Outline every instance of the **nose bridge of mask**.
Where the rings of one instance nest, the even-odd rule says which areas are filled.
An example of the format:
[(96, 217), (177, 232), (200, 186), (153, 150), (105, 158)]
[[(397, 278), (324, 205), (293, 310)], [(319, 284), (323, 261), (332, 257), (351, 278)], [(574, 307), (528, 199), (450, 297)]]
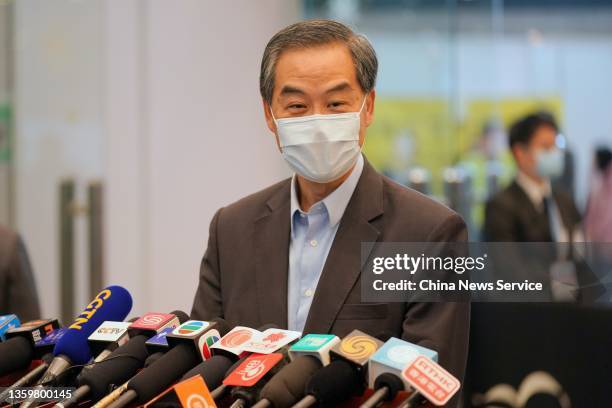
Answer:
[(352, 112), (336, 114), (318, 114), (306, 116), (275, 119), (270, 106), (271, 114), (277, 126), (277, 131), (281, 147), (293, 146), (310, 143), (317, 143), (343, 141), (354, 141), (359, 139), (360, 121), (360, 115), (365, 103), (365, 97), (358, 112)]

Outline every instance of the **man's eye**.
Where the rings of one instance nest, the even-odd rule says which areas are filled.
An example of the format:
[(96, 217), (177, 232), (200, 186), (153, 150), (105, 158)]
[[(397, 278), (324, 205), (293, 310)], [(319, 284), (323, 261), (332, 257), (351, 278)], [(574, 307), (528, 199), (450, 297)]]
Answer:
[(303, 104), (292, 104), (287, 107), (290, 109), (304, 109), (306, 106)]
[(345, 103), (341, 101), (337, 101), (329, 103), (329, 107), (336, 108), (345, 105)]

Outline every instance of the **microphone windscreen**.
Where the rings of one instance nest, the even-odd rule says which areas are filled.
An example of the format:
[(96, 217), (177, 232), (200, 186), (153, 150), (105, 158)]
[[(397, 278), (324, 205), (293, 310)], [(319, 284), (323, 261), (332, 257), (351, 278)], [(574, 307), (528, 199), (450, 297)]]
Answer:
[(132, 298), (128, 291), (122, 287), (118, 286), (109, 286), (100, 292), (85, 309), (82, 314), (78, 316), (62, 337), (58, 341), (54, 348), (53, 353), (56, 356), (63, 355), (69, 358), (72, 364), (78, 365), (87, 363), (91, 359), (91, 354), (88, 342), (88, 337), (105, 321), (123, 321), (130, 311), (132, 307)]
[(149, 355), (145, 361), (144, 366), (144, 368), (146, 368), (150, 366), (162, 357), (165, 353), (166, 352), (161, 351), (160, 352), (156, 352), (152, 354)]
[(116, 349), (105, 359), (97, 363), (89, 369), (82, 371), (77, 380), (80, 386), (89, 385), (91, 395), (95, 401), (108, 393), (110, 384), (119, 385), (131, 378), (143, 366), (148, 354), (145, 344), (146, 336), (135, 336), (126, 343)]
[(313, 395), (317, 400), (321, 406), (335, 406), (348, 399), (361, 389), (361, 385), (359, 375), (357, 371), (352, 365), (345, 361), (341, 360), (336, 360), (315, 373), (310, 380), (306, 388), (306, 394)]
[(188, 315), (183, 311), (179, 310), (176, 310), (169, 313), (172, 314), (176, 316), (181, 324), (184, 323), (190, 319)]
[(149, 367), (141, 371), (129, 381), (128, 388), (137, 392), (139, 403), (146, 402), (164, 390), (181, 377), (186, 372), (197, 365), (200, 358), (193, 350), (191, 346), (185, 343), (181, 343), (171, 349), (163, 356)]
[(4, 342), (0, 342), (0, 377), (11, 373), (15, 371), (27, 368), (31, 362), (34, 356), (34, 351), (32, 345), (25, 337), (19, 336), (8, 339)]
[(321, 369), (322, 364), (318, 359), (312, 356), (304, 355), (297, 358), (283, 368), (275, 375), (271, 379), (262, 389), (258, 398), (269, 400), (275, 408), (280, 408), (291, 407), (300, 400), (304, 396), (306, 385), (317, 370)]
[(216, 355), (199, 364), (184, 375), (180, 380), (184, 380), (199, 374), (203, 378), (209, 389), (214, 389), (221, 385), (227, 371), (232, 366), (233, 362), (230, 358), (223, 355)]

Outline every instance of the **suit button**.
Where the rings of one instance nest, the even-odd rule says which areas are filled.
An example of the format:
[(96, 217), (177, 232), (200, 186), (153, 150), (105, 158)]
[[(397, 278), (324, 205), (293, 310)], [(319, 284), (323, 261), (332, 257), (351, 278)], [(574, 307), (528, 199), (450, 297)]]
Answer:
[(313, 240), (310, 241), (310, 245), (313, 247), (316, 247), (317, 245), (317, 241), (313, 239)]
[(314, 293), (315, 292), (311, 289), (307, 289), (304, 293), (306, 297), (312, 297)]

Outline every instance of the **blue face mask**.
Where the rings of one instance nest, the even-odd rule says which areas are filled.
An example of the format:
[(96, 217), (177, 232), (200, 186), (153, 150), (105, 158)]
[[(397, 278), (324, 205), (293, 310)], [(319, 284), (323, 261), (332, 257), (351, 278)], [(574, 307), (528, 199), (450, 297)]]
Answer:
[(541, 150), (536, 153), (536, 160), (537, 172), (540, 177), (549, 179), (559, 177), (563, 173), (565, 156), (563, 151), (557, 148), (553, 148), (548, 150)]

